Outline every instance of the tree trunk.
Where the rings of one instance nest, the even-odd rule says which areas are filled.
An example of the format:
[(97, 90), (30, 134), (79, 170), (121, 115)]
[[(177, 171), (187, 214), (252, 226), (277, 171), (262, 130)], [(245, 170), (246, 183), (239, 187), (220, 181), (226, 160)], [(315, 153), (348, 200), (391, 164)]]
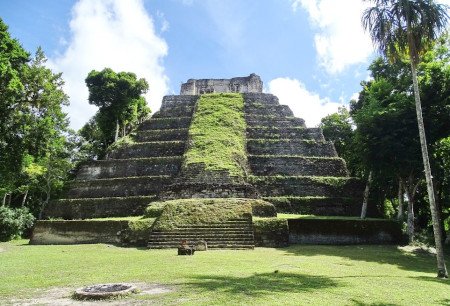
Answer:
[(26, 202), (27, 197), (29, 190), (27, 189), (24, 194), (22, 202), (22, 205), (20, 206), (24, 207)]
[(116, 129), (115, 134), (114, 141), (115, 143), (118, 139), (119, 135), (119, 128), (120, 128), (118, 119), (116, 119)]
[(46, 197), (46, 198), (42, 207), (39, 213), (38, 219), (41, 220), (43, 215), (43, 212), (48, 203), (50, 199), (51, 187), (51, 180), (49, 177), (47, 180), (47, 188), (45, 189)]
[[(410, 52), (411, 66), (413, 82), (415, 102), (421, 148), (426, 180), (433, 226), (434, 237), (437, 255), (437, 261), (438, 277), (443, 278), (448, 278), (448, 274), (445, 263), (442, 239), (442, 231), (438, 211), (436, 205), (433, 184), (430, 164), (429, 159), (425, 131), (424, 127), (420, 97), (417, 77), (416, 66), (413, 56)], [(411, 43), (410, 42), (410, 51), (415, 49), (411, 48)]]
[(407, 211), (407, 228), (409, 243), (412, 243), (414, 240), (415, 227), (414, 226), (414, 196), (413, 192), (411, 192), (410, 188), (407, 188), (407, 192), (406, 192), (408, 200)]
[(404, 203), (403, 199), (404, 193), (403, 181), (400, 177), (399, 179), (398, 194), (398, 209), (397, 220), (399, 220), (399, 221), (403, 219), (403, 207)]
[(5, 193), (3, 197), (2, 204), (2, 206), (5, 206), (6, 202), (7, 193)]
[(370, 170), (369, 174), (364, 192), (362, 208), (361, 213), (361, 219), (365, 219), (366, 218), (368, 202), (369, 198), (370, 191), (370, 187), (372, 180), (373, 172), (371, 171)]

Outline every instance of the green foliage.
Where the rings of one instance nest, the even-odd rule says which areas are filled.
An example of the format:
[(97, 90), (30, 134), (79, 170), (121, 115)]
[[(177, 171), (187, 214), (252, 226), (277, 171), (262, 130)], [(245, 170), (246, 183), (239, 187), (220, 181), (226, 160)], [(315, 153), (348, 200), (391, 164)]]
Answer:
[(408, 54), (414, 63), (418, 65), (420, 56), (428, 50), (432, 44), (446, 28), (448, 17), (446, 5), (436, 3), (435, 1), (421, 0), (409, 0), (405, 1), (391, 0), (371, 0), (375, 6), (367, 8), (362, 19), (364, 28), (369, 31), (373, 42), (384, 55), (392, 60), (403, 58)]
[[(111, 68), (106, 68), (101, 71), (91, 71), (88, 75), (85, 81), (89, 91), (89, 103), (98, 106), (99, 110), (95, 117), (95, 121), (101, 132), (102, 141), (108, 145), (117, 140), (120, 131), (123, 137), (134, 127), (146, 117), (150, 112), (145, 100), (141, 95), (147, 92), (149, 86), (145, 79), (138, 79), (134, 73), (128, 72), (123, 72), (115, 73)], [(88, 139), (96, 139), (94, 134)]]
[(64, 84), (60, 73), (53, 73), (46, 65), (47, 60), (41, 48), (37, 49), (34, 57), (30, 59), (28, 53), (22, 48), (18, 42), (10, 37), (5, 24), (0, 20), (0, 85), (0, 112), (2, 116), (0, 123), (0, 195), (2, 199), (2, 204), (12, 207), (27, 206), (34, 215), (38, 215), (42, 208), (51, 198), (60, 192), (64, 183), (68, 176), (68, 170), (73, 167), (72, 162), (74, 151), (73, 133), (68, 129), (68, 117), (61, 108), (68, 105), (68, 98), (62, 89)]
[(146, 209), (145, 208), (144, 217), (149, 218), (156, 218), (160, 217), (163, 211), (165, 206), (166, 206), (166, 202), (152, 202)]
[(0, 17), (0, 112), (1, 116), (0, 125), (0, 190), (3, 190), (1, 195), (11, 192), (15, 187), (15, 182), (21, 166), (24, 149), (21, 134), (24, 128), (23, 121), (24, 104), (22, 104), (24, 87), (23, 82), (23, 77), (24, 71), (29, 60), (29, 54), (25, 51), (17, 40), (12, 38), (8, 31), (8, 27)]
[(7, 241), (15, 238), (19, 238), (27, 228), (28, 229), (32, 227), (34, 221), (34, 218), (27, 208), (19, 208), (15, 209), (4, 206), (0, 206), (0, 241)]
[(276, 210), (274, 205), (268, 202), (263, 200), (255, 199), (256, 200), (252, 200), (251, 205), (252, 203), (252, 215), (255, 217), (276, 217)]
[(354, 130), (352, 126), (352, 120), (349, 111), (344, 107), (340, 107), (337, 112), (329, 115), (321, 119), (320, 127), (326, 140), (332, 141), (339, 156), (345, 160), (348, 168), (353, 175), (355, 175), (360, 167), (358, 157), (358, 152), (355, 148), (354, 139)]
[(281, 233), (285, 233), (288, 231), (288, 227), (286, 219), (274, 217), (272, 218), (256, 218), (253, 223), (256, 232), (271, 233), (277, 232)]
[(227, 170), (232, 176), (243, 177), (247, 174), (247, 161), (245, 147), (245, 134), (246, 126), (243, 114), (244, 101), (241, 94), (229, 93), (222, 93), (218, 94), (207, 94), (200, 97), (189, 131), (190, 144), (185, 154), (184, 168), (192, 164), (204, 164), (206, 171)]
[(123, 245), (132, 246), (147, 246), (149, 236), (151, 232), (153, 225), (155, 221), (155, 218), (143, 218), (136, 220), (130, 220), (128, 223), (128, 228), (124, 230), (120, 231), (119, 236), (120, 241)]
[(246, 217), (250, 217), (252, 210), (252, 199), (216, 198), (214, 199), (185, 199), (166, 201), (162, 212), (154, 224), (154, 229), (159, 230), (170, 230), (175, 228), (180, 225), (201, 224), (205, 224), (226, 221), (226, 220)]
[[(406, 185), (407, 190), (414, 196), (413, 200), (416, 201), (417, 225), (421, 227), (427, 227), (430, 221), (429, 204), (426, 198), (425, 188), (421, 186), (420, 180), (423, 180), (423, 172), (422, 159), (418, 135), (416, 113), (414, 105), (414, 99), (411, 93), (411, 76), (409, 63), (405, 61), (398, 61), (393, 64), (382, 58), (378, 58), (371, 64), (369, 68), (374, 79), (368, 82), (362, 82), (363, 88), (359, 95), (359, 100), (351, 102), (351, 113), (357, 128), (355, 132), (354, 148), (358, 154), (364, 168), (374, 170), (374, 182), (370, 197), (378, 198), (377, 203), (384, 206), (386, 199), (397, 198), (398, 179), (402, 178)], [(434, 48), (423, 55), (423, 61), (418, 65), (419, 87), (423, 103), (423, 116), (427, 132), (428, 143), (433, 145), (428, 148), (434, 157), (431, 161), (435, 183), (436, 197), (441, 206), (444, 219), (450, 215), (447, 178), (439, 151), (439, 141), (449, 136), (450, 126), (450, 74), (448, 40), (446, 34), (435, 44)], [(414, 186), (419, 183), (418, 192), (413, 192)]]
[(112, 144), (106, 149), (106, 153), (110, 153), (118, 149), (124, 148), (128, 147), (133, 144), (136, 143), (133, 138), (133, 135), (130, 134), (123, 137), (122, 137), (117, 141)]

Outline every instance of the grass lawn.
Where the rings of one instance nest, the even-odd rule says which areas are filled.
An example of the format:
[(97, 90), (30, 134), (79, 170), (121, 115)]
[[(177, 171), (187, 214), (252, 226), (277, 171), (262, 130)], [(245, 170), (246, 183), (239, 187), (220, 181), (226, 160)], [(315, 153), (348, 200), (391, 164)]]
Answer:
[[(77, 287), (96, 283), (117, 282), (127, 282), (165, 285), (173, 290), (169, 293), (136, 295), (126, 298), (122, 302), (201, 305), (224, 304), (234, 305), (238, 304), (329, 305), (411, 305), (450, 304), (450, 281), (435, 279), (435, 258), (427, 254), (406, 253), (393, 246), (294, 246), (278, 249), (258, 248), (253, 251), (216, 251), (198, 252), (193, 256), (176, 256), (176, 250), (151, 250), (131, 248), (122, 248), (108, 245), (30, 246), (25, 239), (8, 243), (0, 243), (0, 304), (7, 304), (20, 298), (38, 298), (62, 288), (59, 294), (66, 297)], [(447, 266), (450, 260), (447, 255)]]

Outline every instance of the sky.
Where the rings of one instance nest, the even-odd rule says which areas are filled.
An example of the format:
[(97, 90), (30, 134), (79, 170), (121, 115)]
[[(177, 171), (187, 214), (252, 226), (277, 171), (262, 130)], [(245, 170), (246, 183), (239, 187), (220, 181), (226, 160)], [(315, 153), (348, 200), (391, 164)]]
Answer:
[[(33, 54), (40, 45), (49, 59), (47, 64), (55, 72), (62, 72), (65, 83), (65, 91), (70, 97), (70, 105), (67, 109), (73, 129), (79, 129), (96, 113), (96, 107), (88, 104), (88, 93), (84, 80), (90, 71), (109, 67), (116, 71), (129, 71), (149, 81), (150, 89), (146, 96), (149, 105), (153, 112), (157, 111), (165, 94), (179, 94), (181, 84), (191, 78), (229, 78), (256, 73), (263, 79), (265, 92), (275, 94), (282, 104), (289, 105), (297, 117), (304, 118), (308, 127), (318, 126), (321, 118), (348, 104), (351, 99), (357, 98), (361, 82), (370, 78), (367, 68), (376, 55), (368, 34), (361, 27), (361, 15), (368, 3), (360, 0), (82, 0), (0, 0), (0, 16), (7, 25), (12, 36), (18, 40), (27, 51)], [(450, 0), (442, 0), (438, 2), (450, 4)]]

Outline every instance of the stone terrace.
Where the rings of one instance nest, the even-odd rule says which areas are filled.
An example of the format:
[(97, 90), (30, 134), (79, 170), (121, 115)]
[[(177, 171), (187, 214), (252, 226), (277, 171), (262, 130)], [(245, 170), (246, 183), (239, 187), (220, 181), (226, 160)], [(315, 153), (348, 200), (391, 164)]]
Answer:
[(288, 106), (280, 105), (277, 97), (269, 94), (255, 93), (245, 93), (245, 116), (247, 124), (247, 150), (251, 173), (249, 180), (264, 199), (274, 204), (279, 212), (324, 215), (358, 215), (360, 207), (362, 190), (363, 186), (358, 180), (348, 177), (348, 172), (344, 160), (338, 157), (333, 144), (324, 139), (322, 132), (319, 128), (306, 128), (303, 119), (296, 118)]
[(157, 198), (159, 193), (166, 188), (179, 173), (188, 135), (188, 130), (198, 96), (165, 96), (161, 108), (152, 118), (141, 124), (134, 139), (135, 143), (127, 145), (112, 152), (106, 160), (91, 161), (82, 165), (78, 172), (77, 177), (72, 183), (64, 199), (57, 200), (50, 203), (44, 212), (44, 217), (49, 218), (77, 219), (84, 218), (121, 217), (142, 215), (149, 203)]

